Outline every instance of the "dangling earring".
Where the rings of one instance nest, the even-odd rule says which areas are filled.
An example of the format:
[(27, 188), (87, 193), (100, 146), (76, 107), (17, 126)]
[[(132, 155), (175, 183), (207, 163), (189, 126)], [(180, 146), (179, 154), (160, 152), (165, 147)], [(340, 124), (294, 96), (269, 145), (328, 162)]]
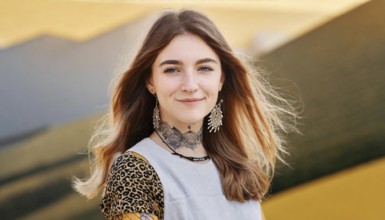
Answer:
[(217, 103), (211, 112), (209, 116), (208, 124), (208, 128), (209, 132), (210, 132), (214, 131), (214, 133), (218, 131), (219, 130), (221, 125), (222, 125), (222, 120), (223, 116), (221, 108), (221, 104), (223, 103), (223, 100), (221, 99), (218, 104)]
[(156, 96), (155, 95), (156, 100), (156, 104), (154, 109), (153, 112), (153, 125), (155, 130), (158, 130), (160, 126), (160, 112), (158, 106), (158, 100)]

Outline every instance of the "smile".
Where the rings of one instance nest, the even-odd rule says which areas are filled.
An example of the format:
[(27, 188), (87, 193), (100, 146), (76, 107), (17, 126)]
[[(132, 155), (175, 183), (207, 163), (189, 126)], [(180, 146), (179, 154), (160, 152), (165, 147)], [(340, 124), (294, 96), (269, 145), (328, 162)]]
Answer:
[(204, 98), (188, 98), (186, 99), (178, 99), (179, 102), (186, 103), (194, 103), (204, 100)]

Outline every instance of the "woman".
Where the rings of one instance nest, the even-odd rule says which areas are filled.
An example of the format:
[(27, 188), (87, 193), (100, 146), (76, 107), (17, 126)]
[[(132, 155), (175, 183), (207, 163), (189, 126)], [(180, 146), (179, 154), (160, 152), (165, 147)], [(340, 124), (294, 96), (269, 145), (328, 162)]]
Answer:
[(95, 156), (91, 177), (85, 181), (75, 180), (75, 187), (78, 192), (90, 198), (94, 197), (100, 189), (105, 189), (101, 205), (102, 213), (110, 219), (262, 219), (260, 201), (268, 190), (276, 161), (283, 149), (280, 133), (289, 127), (283, 122), (283, 115), (296, 117), (287, 107), (280, 107), (273, 103), (288, 103), (270, 90), (252, 70), (248, 68), (237, 58), (216, 27), (207, 17), (196, 11), (185, 10), (178, 12), (166, 12), (154, 23), (130, 67), (120, 78), (113, 94), (111, 110), (109, 117), (109, 130), (100, 130), (95, 137), (99, 142), (91, 148)]

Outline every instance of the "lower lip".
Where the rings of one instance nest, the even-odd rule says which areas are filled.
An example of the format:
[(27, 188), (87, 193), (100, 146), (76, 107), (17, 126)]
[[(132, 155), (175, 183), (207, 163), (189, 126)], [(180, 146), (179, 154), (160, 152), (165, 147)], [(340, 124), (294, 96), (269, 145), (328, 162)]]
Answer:
[(187, 104), (192, 104), (197, 103), (203, 100), (204, 99), (201, 99), (197, 100), (178, 100), (181, 102)]

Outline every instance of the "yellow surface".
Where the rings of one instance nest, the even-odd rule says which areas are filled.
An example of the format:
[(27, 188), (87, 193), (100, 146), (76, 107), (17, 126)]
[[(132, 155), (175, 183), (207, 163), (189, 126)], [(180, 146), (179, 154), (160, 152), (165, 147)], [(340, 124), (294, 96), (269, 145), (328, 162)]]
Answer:
[(287, 1), (283, 0), (267, 1), (158, 1), (154, 0), (138, 1), (100, 1), (94, 0), (87, 1), (75, 0), (71, 1), (35, 0), (0, 0), (0, 48), (14, 45), (45, 34), (49, 34), (77, 41), (83, 41), (99, 35), (131, 21), (156, 11), (166, 8), (196, 8), (206, 12), (215, 20), (233, 46), (243, 48), (250, 44), (251, 37), (259, 31), (268, 29), (277, 32), (283, 32), (291, 36), (305, 31), (341, 13), (367, 1), (368, 0), (342, 0), (337, 2), (333, 0), (316, 1), (302, 0)]
[(24, 0), (1, 2), (0, 13), (0, 45), (11, 45), (45, 34), (50, 34), (77, 41), (82, 41), (105, 32), (136, 18), (142, 16), (148, 12), (150, 8), (138, 6), (134, 4), (118, 3), (100, 3), (72, 1)]
[(346, 170), (342, 172), (314, 181), (273, 196), (263, 203), (263, 208), (267, 220), (349, 220), (385, 220), (385, 157), (378, 160)]

